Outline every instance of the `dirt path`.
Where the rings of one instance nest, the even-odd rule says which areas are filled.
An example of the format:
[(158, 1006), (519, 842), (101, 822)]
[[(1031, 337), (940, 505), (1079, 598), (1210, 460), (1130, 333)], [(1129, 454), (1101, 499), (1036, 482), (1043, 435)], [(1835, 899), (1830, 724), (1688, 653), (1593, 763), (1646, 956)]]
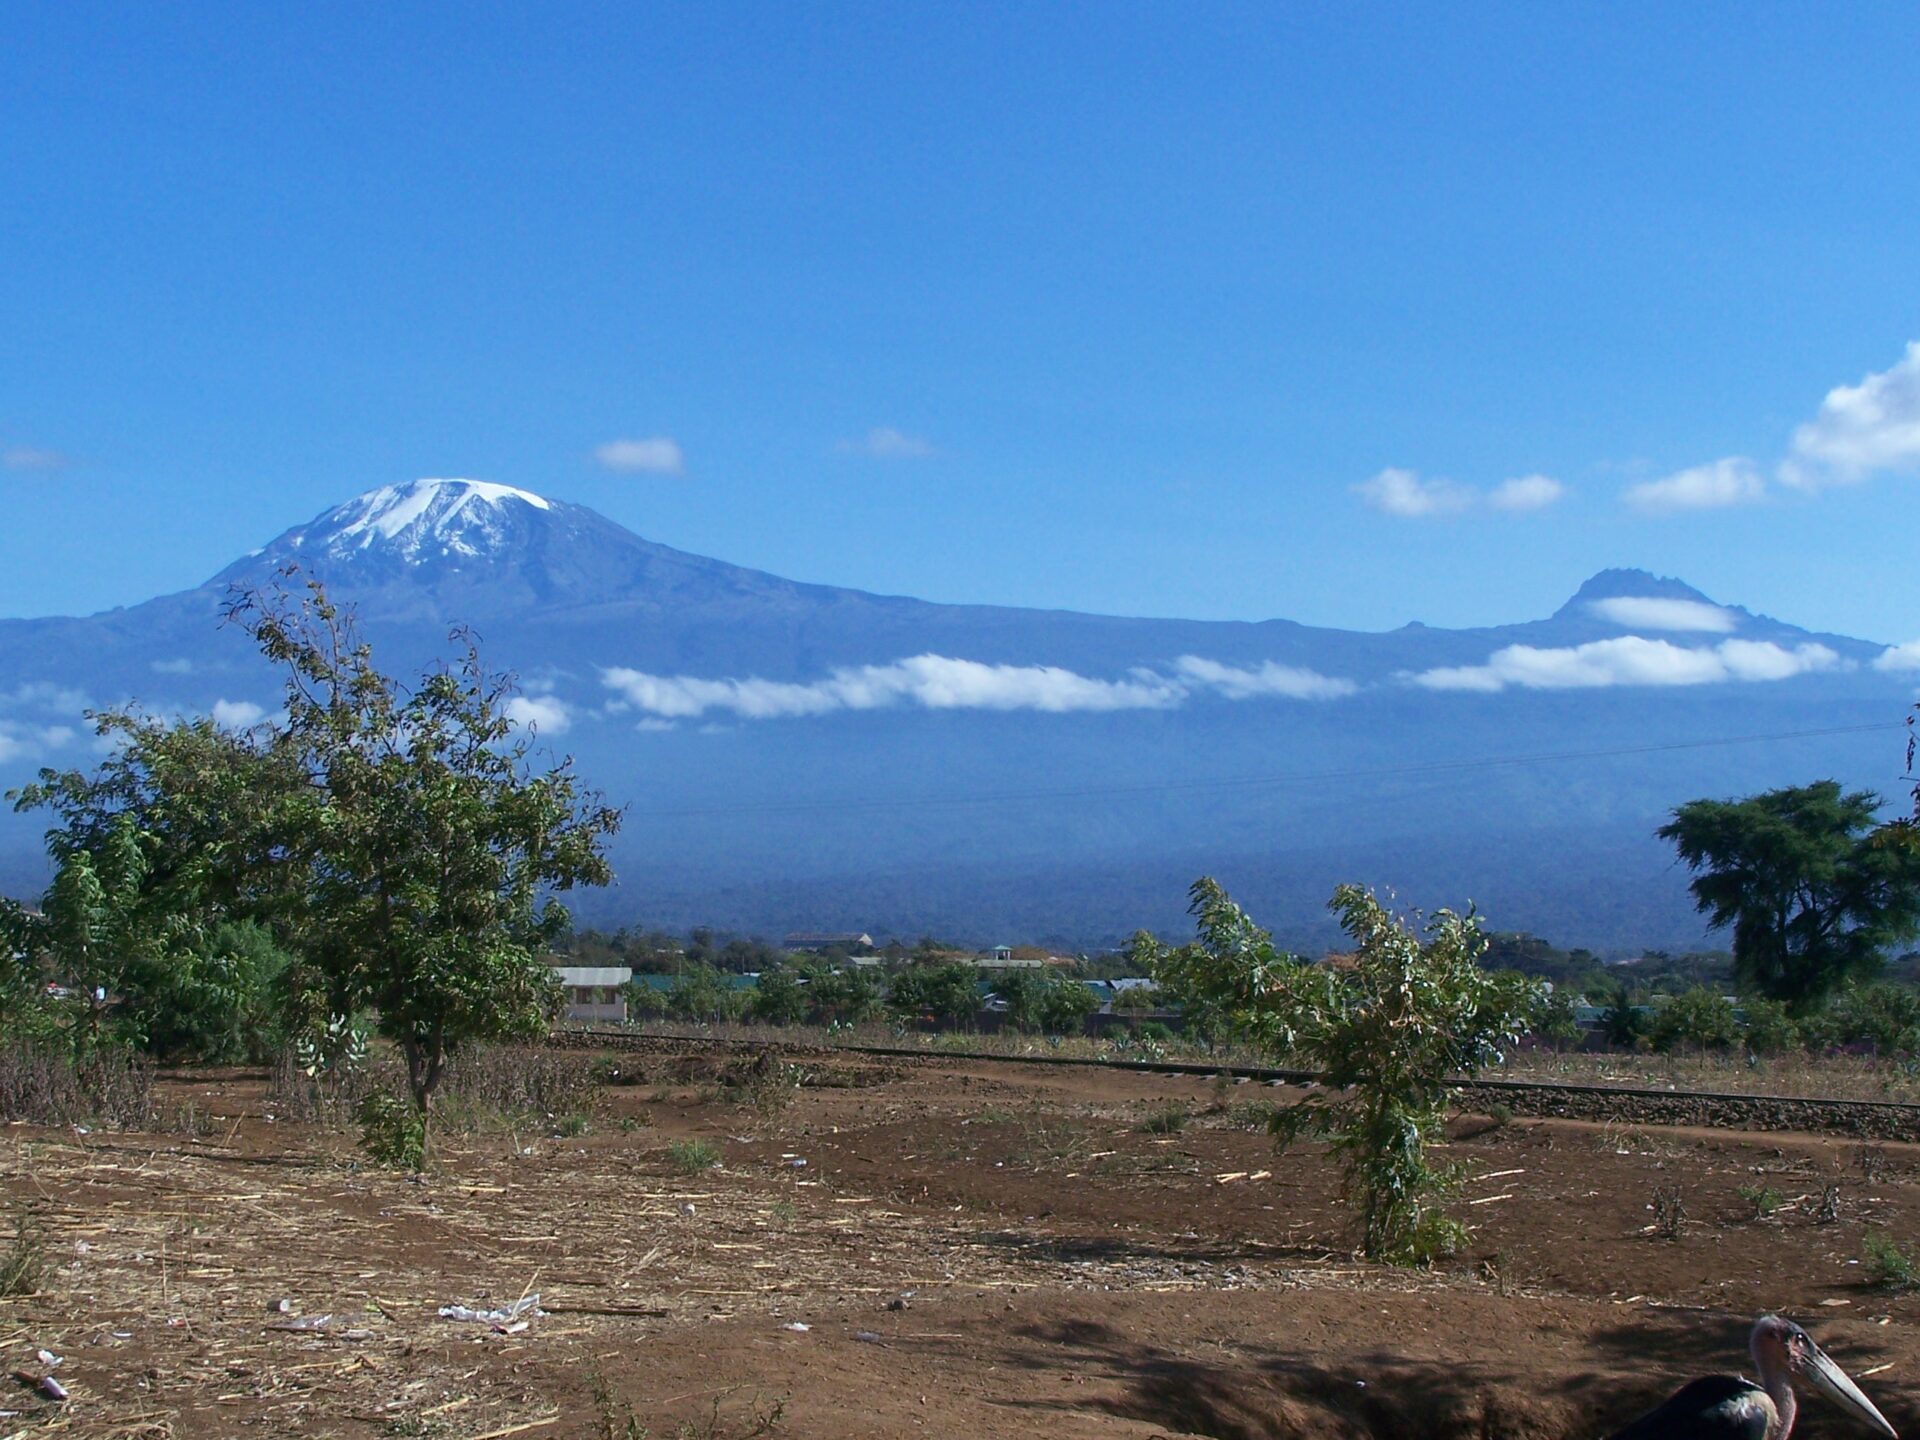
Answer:
[[(0, 1435), (626, 1437), (628, 1416), (655, 1436), (744, 1437), (778, 1408), (772, 1435), (1038, 1437), (1089, 1435), (1552, 1437), (1601, 1434), (1689, 1373), (1740, 1368), (1752, 1315), (1777, 1307), (1808, 1323), (1901, 1428), (1920, 1427), (1920, 1301), (1871, 1288), (1860, 1261), (1869, 1227), (1906, 1241), (1920, 1232), (1920, 1150), (1819, 1138), (1459, 1116), (1448, 1153), (1471, 1166), (1459, 1209), (1476, 1227), (1472, 1252), (1429, 1276), (1355, 1265), (1345, 1207), (1323, 1156), (1310, 1149), (1279, 1157), (1257, 1125), (1277, 1091), (1163, 1077), (933, 1063), (892, 1067), (821, 1059), (791, 1105), (751, 1107), (717, 1089), (717, 1062), (649, 1056), (580, 1139), (505, 1133), (452, 1137), (428, 1181), (357, 1168), (349, 1138), (288, 1123), (253, 1078), (172, 1087), (203, 1116), (202, 1138), (8, 1130), (0, 1144), (0, 1188), (34, 1216), (59, 1267), (40, 1296), (0, 1301), (0, 1345), (9, 1369), (37, 1376), (39, 1348), (63, 1355), (64, 1408), (14, 1388)], [(536, 1291), (548, 1313), (517, 1334), (439, 1317), (441, 1304), (503, 1305)], [(721, 1168), (683, 1174), (667, 1146), (692, 1137), (717, 1147)], [(1654, 1195), (1671, 1186), (1686, 1212), (1675, 1238), (1655, 1235)], [(1815, 1401), (1804, 1434), (1846, 1433)]]

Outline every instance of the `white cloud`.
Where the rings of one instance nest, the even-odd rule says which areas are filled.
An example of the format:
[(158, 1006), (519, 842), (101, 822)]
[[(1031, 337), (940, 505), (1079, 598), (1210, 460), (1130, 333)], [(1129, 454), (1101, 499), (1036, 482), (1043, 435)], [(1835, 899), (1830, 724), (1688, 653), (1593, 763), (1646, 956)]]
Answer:
[(1560, 481), (1541, 474), (1532, 474), (1506, 480), (1492, 490), (1486, 498), (1487, 505), (1496, 510), (1519, 513), (1542, 509), (1560, 500), (1566, 492), (1565, 487)]
[(907, 706), (945, 710), (1012, 710), (1060, 713), (1173, 708), (1200, 691), (1211, 691), (1231, 700), (1268, 699), (1323, 700), (1351, 695), (1359, 689), (1355, 682), (1269, 661), (1254, 667), (1234, 666), (1192, 655), (1179, 657), (1170, 676), (1141, 667), (1122, 680), (1095, 679), (1060, 667), (993, 664), (926, 654), (888, 664), (837, 668), (813, 683), (660, 675), (623, 667), (603, 669), (602, 682), (619, 697), (608, 710), (643, 712), (642, 729), (668, 728), (667, 722), (721, 712), (745, 719), (770, 719)]
[(0, 452), (0, 468), (17, 471), (51, 472), (68, 468), (72, 462), (71, 457), (62, 452), (47, 448), (28, 446), (15, 446)]
[(1539, 473), (1508, 479), (1484, 494), (1476, 488), (1443, 478), (1426, 479), (1410, 469), (1388, 467), (1368, 480), (1350, 487), (1369, 507), (1400, 518), (1426, 518), (1482, 508), (1515, 514), (1541, 510), (1563, 498), (1567, 488), (1559, 481)]
[(38, 725), (9, 721), (0, 721), (0, 764), (19, 759), (35, 760), (44, 758), (48, 752), (63, 748), (75, 739), (77, 733), (72, 727), (63, 725)]
[(1410, 682), (1428, 689), (1496, 692), (1511, 687), (1531, 689), (1568, 689), (1636, 685), (1674, 686), (1721, 682), (1774, 680), (1841, 667), (1841, 658), (1826, 646), (1808, 642), (1789, 649), (1772, 642), (1728, 640), (1712, 647), (1691, 647), (1638, 636), (1626, 636), (1570, 647), (1549, 649), (1515, 644), (1495, 652), (1485, 665), (1434, 669), (1409, 676)]
[(624, 438), (606, 442), (595, 449), (594, 458), (605, 469), (621, 473), (644, 473), (679, 475), (684, 472), (684, 456), (680, 444), (671, 437), (658, 436), (643, 438)]
[(1889, 647), (1871, 662), (1874, 669), (1889, 673), (1901, 673), (1920, 671), (1920, 640), (1916, 640)]
[(506, 717), (516, 725), (547, 735), (561, 735), (571, 726), (571, 715), (568, 707), (557, 696), (548, 695), (521, 695), (510, 698), (503, 707)]
[(1729, 633), (1736, 628), (1739, 619), (1732, 611), (1706, 602), (1677, 598), (1619, 596), (1591, 602), (1589, 609), (1600, 618), (1623, 628), (1680, 632)]
[(1658, 515), (1690, 510), (1723, 508), (1756, 502), (1764, 497), (1765, 483), (1751, 461), (1743, 457), (1727, 457), (1632, 486), (1623, 494), (1627, 504), (1645, 513)]
[(47, 681), (30, 681), (22, 683), (9, 692), (0, 692), (0, 708), (37, 710), (78, 715), (84, 713), (92, 703), (84, 692)]
[(929, 441), (892, 427), (876, 427), (860, 440), (842, 442), (838, 448), (844, 453), (858, 453), (881, 459), (922, 458), (936, 454), (935, 448)]
[(1920, 471), (1920, 342), (1909, 342), (1904, 357), (1888, 370), (1868, 375), (1858, 385), (1837, 387), (1828, 392), (1815, 418), (1794, 430), (1789, 456), (1779, 471), (1784, 482), (1806, 489), (1861, 480), (1875, 472)]
[(193, 662), (186, 658), (177, 658), (151, 661), (150, 667), (156, 674), (183, 675), (191, 673), (194, 669)]
[(1354, 694), (1358, 687), (1350, 680), (1322, 675), (1310, 669), (1288, 666), (1267, 660), (1257, 669), (1239, 668), (1188, 654), (1179, 658), (1174, 668), (1181, 679), (1194, 685), (1212, 689), (1232, 700), (1266, 697), (1301, 699), (1332, 699)]
[(211, 713), (216, 725), (226, 729), (239, 730), (246, 729), (260, 722), (266, 713), (263, 706), (247, 701), (231, 701), (223, 698), (215, 701)]
[(1352, 489), (1369, 507), (1400, 518), (1421, 518), (1464, 511), (1473, 504), (1475, 497), (1473, 490), (1445, 479), (1426, 480), (1412, 470), (1390, 467), (1381, 471), (1371, 479), (1354, 485)]
[(602, 681), (634, 709), (664, 718), (693, 718), (716, 710), (751, 719), (820, 715), (842, 710), (871, 710), (905, 704), (930, 709), (1032, 710), (1055, 713), (1168, 707), (1178, 703), (1185, 693), (1177, 685), (1153, 675), (1139, 675), (1128, 681), (1102, 681), (1056, 667), (997, 665), (927, 654), (885, 665), (835, 668), (826, 679), (809, 683), (655, 675), (623, 667), (603, 670)]

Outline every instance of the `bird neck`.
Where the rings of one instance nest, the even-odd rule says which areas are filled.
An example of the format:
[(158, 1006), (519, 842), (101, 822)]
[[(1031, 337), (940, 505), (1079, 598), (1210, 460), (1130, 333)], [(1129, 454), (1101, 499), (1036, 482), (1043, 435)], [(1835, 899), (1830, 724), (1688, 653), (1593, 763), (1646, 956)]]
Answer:
[(1770, 1371), (1762, 1375), (1762, 1382), (1774, 1406), (1775, 1420), (1767, 1431), (1766, 1440), (1787, 1440), (1795, 1423), (1797, 1408), (1797, 1399), (1789, 1378), (1784, 1371)]

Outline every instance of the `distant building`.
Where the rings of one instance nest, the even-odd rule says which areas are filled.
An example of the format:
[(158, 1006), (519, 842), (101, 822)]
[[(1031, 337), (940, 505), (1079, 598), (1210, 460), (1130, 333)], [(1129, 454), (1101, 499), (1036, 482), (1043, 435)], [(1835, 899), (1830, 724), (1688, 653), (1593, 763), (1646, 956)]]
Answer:
[(564, 1019), (568, 1023), (625, 1023), (628, 1013), (624, 987), (633, 975), (628, 966), (583, 966), (556, 964), (552, 967), (565, 995)]
[(843, 951), (851, 955), (870, 951), (874, 948), (872, 937), (865, 933), (837, 933), (793, 932), (785, 936), (783, 946), (788, 952), (820, 954), (835, 950)]

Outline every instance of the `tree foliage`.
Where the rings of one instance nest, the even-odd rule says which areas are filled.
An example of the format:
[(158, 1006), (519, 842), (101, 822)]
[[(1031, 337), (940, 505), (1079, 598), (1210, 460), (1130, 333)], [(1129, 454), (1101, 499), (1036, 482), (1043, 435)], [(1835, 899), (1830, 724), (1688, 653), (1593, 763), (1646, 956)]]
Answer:
[(1648, 1036), (1653, 1048), (1664, 1053), (1689, 1048), (1701, 1051), (1725, 1051), (1733, 1046), (1740, 1032), (1733, 1003), (1708, 987), (1697, 986), (1671, 997), (1658, 1007), (1648, 1028)]
[(980, 996), (976, 981), (977, 973), (973, 967), (959, 962), (912, 964), (894, 974), (889, 981), (887, 1007), (899, 1019), (911, 1021), (929, 1017), (937, 1023), (950, 1026), (971, 1025), (980, 1009)]
[(471, 1042), (539, 1033), (558, 998), (541, 951), (568, 928), (569, 916), (553, 893), (611, 878), (600, 844), (618, 828), (619, 814), (580, 792), (569, 759), (540, 770), (530, 760), (531, 741), (505, 714), (512, 682), (485, 669), (471, 637), (456, 631), (460, 659), (450, 668), (430, 670), (409, 690), (378, 669), (350, 621), (315, 581), (303, 590), (243, 591), (228, 612), (285, 675), (282, 756), (300, 781), (273, 817), (300, 868), (296, 899), (289, 921), (301, 955), (295, 978), (313, 1016), (374, 1010), (379, 1030), (399, 1045), (423, 1125), (449, 1056)]
[(1845, 980), (1871, 978), (1879, 969), (1887, 946), (1912, 936), (1920, 926), (1920, 848), (1876, 839), (1875, 813), (1881, 802), (1871, 791), (1844, 793), (1836, 781), (1773, 790), (1738, 801), (1695, 800), (1681, 806), (1656, 834), (1674, 844), (1681, 859), (1696, 873), (1689, 889), (1713, 928), (1732, 928), (1735, 979), (1743, 989), (1785, 1004), (1797, 1015), (1814, 1010)]
[(1458, 1179), (1448, 1167), (1431, 1164), (1427, 1149), (1443, 1123), (1452, 1077), (1474, 1075), (1517, 1038), (1532, 1004), (1532, 985), (1517, 976), (1491, 976), (1476, 963), (1485, 943), (1476, 917), (1441, 910), (1426, 926), (1424, 940), (1362, 887), (1341, 885), (1329, 904), (1357, 948), (1350, 966), (1310, 965), (1275, 949), (1271, 939), (1208, 877), (1192, 886), (1190, 908), (1199, 936), (1187, 946), (1153, 952), (1155, 978), (1182, 996), (1199, 998), (1240, 1037), (1321, 1071), (1326, 1084), (1275, 1117), (1275, 1130), (1284, 1146), (1308, 1134), (1325, 1134), (1343, 1163), (1346, 1184), (1362, 1215), (1362, 1250), (1373, 1259), (1421, 1263), (1456, 1247), (1464, 1232), (1439, 1206)]
[(109, 1039), (137, 1044), (169, 1059), (238, 1060), (259, 1054), (267, 1025), (265, 985), (283, 965), (262, 955), (255, 936), (240, 941), (228, 927), (238, 915), (264, 918), (288, 915), (297, 887), (297, 861), (275, 818), (298, 782), (268, 729), (229, 733), (205, 718), (166, 722), (127, 707), (92, 716), (109, 755), (94, 772), (42, 770), (37, 781), (11, 794), (17, 809), (49, 809), (55, 821), (44, 836), (54, 867), (35, 941), (56, 974), (85, 999), (105, 995), (113, 1004), (81, 1003), (73, 1008), (72, 1036), (81, 1047)]
[(1018, 1030), (1062, 1035), (1083, 1028), (1085, 1016), (1098, 1007), (1099, 1001), (1084, 983), (1046, 967), (1026, 967), (1002, 971), (995, 980), (995, 992), (1005, 1004), (1008, 1022)]

